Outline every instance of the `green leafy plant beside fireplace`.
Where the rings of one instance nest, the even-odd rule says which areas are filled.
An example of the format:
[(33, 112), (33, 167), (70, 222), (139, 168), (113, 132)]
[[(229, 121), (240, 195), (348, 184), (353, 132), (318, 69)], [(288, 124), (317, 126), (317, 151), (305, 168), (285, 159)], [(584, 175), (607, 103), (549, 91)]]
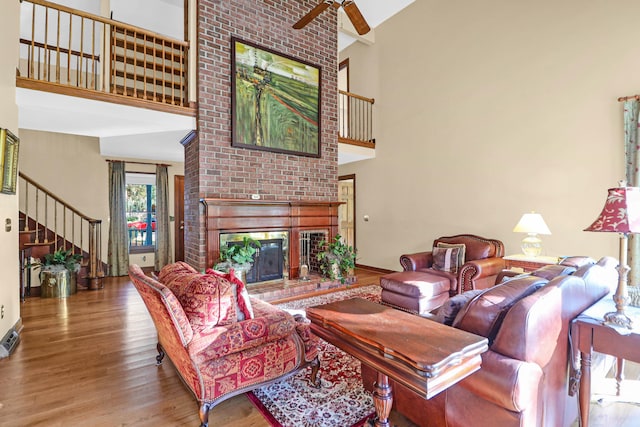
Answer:
[(325, 249), (316, 254), (320, 270), (323, 276), (332, 280), (339, 280), (344, 284), (347, 277), (351, 276), (355, 267), (356, 255), (356, 251), (353, 247), (348, 245), (343, 242), (341, 237), (338, 233), (333, 240), (328, 242), (324, 240), (320, 241), (318, 246)]
[(245, 236), (241, 243), (224, 246), (220, 248), (220, 261), (215, 265), (215, 269), (226, 273), (233, 269), (236, 273), (236, 277), (246, 283), (246, 273), (252, 268), (254, 261), (254, 256), (261, 244), (258, 240)]

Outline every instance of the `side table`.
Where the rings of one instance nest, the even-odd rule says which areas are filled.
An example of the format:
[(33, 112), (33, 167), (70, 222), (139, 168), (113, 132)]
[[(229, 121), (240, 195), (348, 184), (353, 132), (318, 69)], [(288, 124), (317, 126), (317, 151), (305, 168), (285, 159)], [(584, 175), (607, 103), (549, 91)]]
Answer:
[(512, 255), (504, 256), (505, 264), (506, 269), (518, 268), (523, 270), (525, 272), (533, 271), (546, 265), (551, 265), (558, 264), (562, 259), (558, 257), (540, 256), (534, 257), (530, 257), (523, 254)]
[(640, 363), (640, 308), (629, 306), (625, 307), (625, 314), (633, 320), (634, 329), (631, 330), (604, 325), (603, 320), (604, 314), (615, 310), (615, 304), (610, 293), (579, 315), (573, 322), (571, 328), (572, 343), (574, 352), (580, 351), (580, 380), (578, 392), (581, 427), (589, 427), (589, 406), (591, 399), (591, 360), (593, 351), (611, 355), (617, 358), (616, 384), (617, 394), (620, 394), (620, 384), (623, 379), (623, 365), (625, 359)]

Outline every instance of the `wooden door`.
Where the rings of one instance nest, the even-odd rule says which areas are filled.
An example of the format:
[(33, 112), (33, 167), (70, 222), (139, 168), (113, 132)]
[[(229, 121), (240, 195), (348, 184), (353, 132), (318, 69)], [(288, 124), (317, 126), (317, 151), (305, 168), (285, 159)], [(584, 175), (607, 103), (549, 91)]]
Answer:
[(339, 233), (342, 237), (344, 243), (355, 248), (356, 248), (355, 223), (355, 175), (339, 176), (339, 185), (338, 189), (339, 193), (339, 201), (343, 203), (340, 205), (338, 213), (339, 229)]
[(175, 250), (174, 261), (184, 261), (184, 176), (180, 175), (174, 175), (174, 211), (175, 219), (174, 223), (175, 237)]

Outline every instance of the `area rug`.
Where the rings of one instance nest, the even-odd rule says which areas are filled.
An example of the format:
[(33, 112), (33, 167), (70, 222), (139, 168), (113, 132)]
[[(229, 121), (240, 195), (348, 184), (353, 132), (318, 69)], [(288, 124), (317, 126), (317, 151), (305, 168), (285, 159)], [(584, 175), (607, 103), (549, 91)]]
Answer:
[[(246, 394), (252, 402), (261, 412), (273, 427), (362, 427), (375, 411), (371, 394), (363, 388), (361, 379), (360, 362), (356, 359), (323, 340), (320, 340), (320, 369), (321, 389), (316, 389), (308, 384), (309, 369), (305, 369), (288, 379), (255, 390)], [(276, 305), (294, 314), (299, 313), (304, 314), (304, 308), (311, 306), (357, 297), (363, 298), (376, 302), (380, 301), (380, 286), (375, 285), (345, 290)]]

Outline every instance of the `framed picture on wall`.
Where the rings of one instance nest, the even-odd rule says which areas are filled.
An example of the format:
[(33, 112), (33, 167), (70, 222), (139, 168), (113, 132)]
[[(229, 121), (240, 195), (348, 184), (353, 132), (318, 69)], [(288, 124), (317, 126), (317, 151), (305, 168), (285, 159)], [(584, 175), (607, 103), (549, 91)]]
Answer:
[(0, 169), (1, 173), (0, 178), (0, 192), (7, 194), (15, 194), (16, 190), (18, 162), (19, 139), (7, 129), (0, 129)]
[(321, 68), (309, 63), (236, 38), (232, 38), (232, 146), (313, 157), (320, 157)]

